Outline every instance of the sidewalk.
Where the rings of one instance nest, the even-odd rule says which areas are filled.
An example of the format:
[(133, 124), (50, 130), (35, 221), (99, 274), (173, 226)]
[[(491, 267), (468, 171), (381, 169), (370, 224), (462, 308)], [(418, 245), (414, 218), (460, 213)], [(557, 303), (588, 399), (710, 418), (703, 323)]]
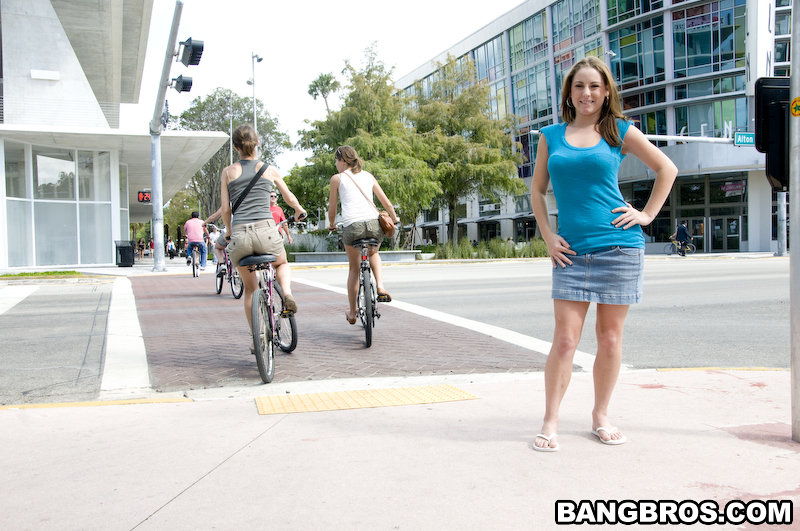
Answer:
[[(504, 375), (494, 380), (467, 376), (406, 379), (403, 385), (449, 382), (479, 399), (435, 404), (259, 416), (253, 399), (207, 400), (197, 394), (194, 402), (98, 407), (75, 407), (0, 411), (0, 438), (7, 484), (0, 520), (2, 529), (165, 530), (233, 529), (352, 530), (399, 529), (422, 530), (480, 530), (555, 529), (556, 500), (716, 500), (721, 507), (733, 500), (793, 500), (795, 524), (764, 528), (797, 529), (800, 522), (800, 445), (790, 441), (789, 372), (683, 371), (622, 373), (613, 402), (615, 422), (628, 434), (627, 445), (603, 446), (590, 433), (591, 375), (576, 373), (562, 408), (559, 453), (544, 454), (529, 449), (543, 415), (543, 379), (538, 375)], [(319, 381), (263, 386), (260, 394), (318, 391)], [(339, 389), (398, 385), (398, 381), (361, 379), (336, 381)], [(714, 529), (756, 529), (715, 524)]]

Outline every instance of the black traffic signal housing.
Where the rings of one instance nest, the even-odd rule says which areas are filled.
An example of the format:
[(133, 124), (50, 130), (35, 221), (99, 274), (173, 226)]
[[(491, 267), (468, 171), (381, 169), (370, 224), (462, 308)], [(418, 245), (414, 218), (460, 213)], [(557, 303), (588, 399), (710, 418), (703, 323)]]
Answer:
[(790, 78), (786, 77), (763, 77), (756, 80), (755, 89), (755, 144), (758, 151), (766, 154), (766, 175), (774, 191), (787, 191), (789, 183), (789, 155), (790, 151), (789, 140), (789, 112), (790, 98), (789, 94)]
[(192, 78), (181, 75), (173, 79), (173, 87), (179, 92), (189, 92), (192, 87)]
[(204, 47), (203, 41), (193, 41), (191, 37), (184, 42), (181, 42), (182, 47), (182, 52), (180, 58), (180, 62), (187, 66), (194, 65), (198, 65), (200, 62)]

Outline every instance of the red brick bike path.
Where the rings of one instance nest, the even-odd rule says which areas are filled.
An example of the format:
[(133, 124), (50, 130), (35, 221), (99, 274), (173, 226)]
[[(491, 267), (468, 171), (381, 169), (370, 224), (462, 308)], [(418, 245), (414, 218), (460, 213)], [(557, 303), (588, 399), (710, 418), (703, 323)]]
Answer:
[[(378, 306), (382, 316), (374, 329), (372, 348), (365, 348), (363, 327), (359, 324), (350, 326), (345, 319), (346, 301), (344, 295), (293, 282), (293, 292), (299, 308), (296, 318), (298, 330), (298, 346), (292, 354), (276, 351), (275, 382), (387, 376), (408, 376), (543, 371), (545, 355), (464, 328), (433, 320), (392, 307), (391, 303)], [(186, 275), (130, 277), (147, 354), (152, 387), (160, 391), (171, 391), (261, 384), (255, 359), (249, 350), (250, 338), (241, 300), (233, 299), (227, 282), (219, 296), (215, 292), (213, 275), (206, 274), (196, 278)]]

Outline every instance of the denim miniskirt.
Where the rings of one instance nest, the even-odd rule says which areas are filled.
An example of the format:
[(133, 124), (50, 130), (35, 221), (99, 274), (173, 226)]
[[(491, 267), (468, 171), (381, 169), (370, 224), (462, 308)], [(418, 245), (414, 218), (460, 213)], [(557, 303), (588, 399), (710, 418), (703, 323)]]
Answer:
[(573, 264), (565, 267), (558, 266), (553, 270), (552, 283), (552, 298), (561, 300), (591, 302), (602, 304), (627, 305), (641, 302), (643, 287), (644, 250), (639, 248), (614, 247), (607, 250), (569, 257)]

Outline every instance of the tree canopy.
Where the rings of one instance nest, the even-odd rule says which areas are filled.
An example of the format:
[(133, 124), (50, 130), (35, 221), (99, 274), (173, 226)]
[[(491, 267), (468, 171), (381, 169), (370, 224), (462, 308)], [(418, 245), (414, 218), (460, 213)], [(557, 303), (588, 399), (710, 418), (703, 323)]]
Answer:
[(340, 81), (336, 80), (332, 73), (322, 73), (309, 85), (308, 93), (316, 100), (319, 95), (323, 98), (326, 108), (328, 114), (330, 114), (330, 109), (328, 101), (328, 96), (332, 93), (338, 91), (341, 87)]

